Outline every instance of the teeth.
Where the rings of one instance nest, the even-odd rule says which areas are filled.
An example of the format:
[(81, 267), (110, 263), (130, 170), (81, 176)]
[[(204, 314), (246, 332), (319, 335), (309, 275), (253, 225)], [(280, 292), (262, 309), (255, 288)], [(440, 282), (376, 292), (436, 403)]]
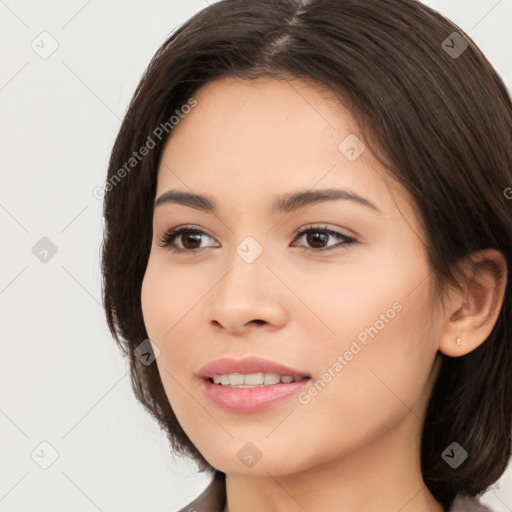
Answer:
[(263, 385), (264, 381), (265, 374), (260, 372), (261, 373), (249, 374), (245, 375), (241, 374), (235, 374), (230, 376), (231, 385), (235, 385), (234, 377), (239, 377), (240, 381), (242, 381), (238, 383), (243, 386), (243, 384), (252, 386)]
[(228, 375), (220, 375), (220, 382), (218, 382), (222, 385), (230, 385), (230, 376)]
[(266, 385), (270, 385), (277, 384), (280, 382), (280, 377), (278, 374), (272, 373), (267, 373), (269, 374), (265, 374), (263, 383)]
[(261, 373), (247, 374), (218, 374), (214, 375), (213, 380), (214, 384), (217, 384), (228, 387), (252, 387), (268, 385), (272, 385), (280, 383), (289, 383), (302, 380), (302, 377), (282, 376), (275, 373), (267, 373), (259, 372)]
[(235, 386), (241, 385), (245, 384), (244, 380), (244, 375), (242, 374), (234, 374), (232, 375), (228, 375), (227, 377), (229, 380), (229, 384)]

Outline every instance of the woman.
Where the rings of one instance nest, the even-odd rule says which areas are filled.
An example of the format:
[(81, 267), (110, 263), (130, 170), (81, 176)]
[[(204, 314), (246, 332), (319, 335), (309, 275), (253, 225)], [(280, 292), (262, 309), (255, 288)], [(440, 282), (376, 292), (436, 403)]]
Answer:
[(212, 486), (183, 510), (249, 512), (264, 509), (279, 511), (451, 511), (484, 510), (476, 497), (501, 477), (511, 454), (512, 376), (511, 301), (508, 269), (512, 261), (511, 165), (512, 103), (502, 80), (467, 35), (436, 12), (413, 0), (355, 0), (267, 1), (223, 0), (204, 9), (181, 27), (157, 51), (135, 93), (112, 151), (105, 191), (105, 236), (103, 249), (104, 303), (111, 332), (129, 359), (135, 395), (166, 431), (175, 452), (192, 456), (203, 469), (215, 470)]

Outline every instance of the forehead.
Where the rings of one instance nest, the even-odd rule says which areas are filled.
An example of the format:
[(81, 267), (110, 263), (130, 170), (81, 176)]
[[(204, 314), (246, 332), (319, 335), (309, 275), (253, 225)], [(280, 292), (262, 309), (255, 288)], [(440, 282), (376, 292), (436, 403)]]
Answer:
[(297, 190), (333, 187), (342, 187), (369, 198), (384, 211), (396, 207), (389, 191), (390, 180), (385, 171), (366, 148), (356, 159), (346, 150), (352, 146), (359, 152), (361, 148), (357, 141), (359, 130), (351, 114), (326, 91), (300, 80), (287, 81), (270, 79), (248, 80), (226, 78), (209, 83), (194, 94), (197, 104), (173, 129), (162, 154), (158, 172), (157, 197), (169, 189), (214, 195), (223, 204), (242, 206), (270, 201), (270, 197)]

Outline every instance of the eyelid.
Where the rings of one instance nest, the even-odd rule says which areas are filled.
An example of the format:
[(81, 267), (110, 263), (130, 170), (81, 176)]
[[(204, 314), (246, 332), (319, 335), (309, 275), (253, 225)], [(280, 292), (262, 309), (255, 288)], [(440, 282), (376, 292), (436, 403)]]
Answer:
[(311, 224), (302, 227), (295, 231), (295, 237), (294, 241), (306, 235), (310, 232), (320, 232), (327, 233), (328, 235), (336, 237), (342, 240), (341, 242), (321, 249), (317, 249), (301, 246), (300, 246), (304, 251), (316, 254), (320, 254), (332, 251), (346, 249), (347, 246), (354, 245), (359, 243), (358, 239), (353, 235), (349, 235), (337, 230), (340, 228), (333, 229), (324, 224)]
[(167, 239), (174, 239), (184, 232), (194, 233), (203, 235), (203, 234), (215, 240), (215, 237), (207, 232), (205, 229), (197, 227), (194, 225), (186, 224), (178, 225), (172, 228), (163, 231), (165, 232), (160, 236), (160, 240), (158, 244), (161, 247), (167, 248), (172, 251), (192, 254), (198, 252), (203, 249), (189, 250), (183, 249), (183, 250), (170, 247), (168, 243), (166, 246), (163, 242)]
[(354, 233), (347, 229), (342, 230), (342, 228), (336, 227), (330, 227), (325, 223), (313, 223), (305, 225), (294, 231), (294, 235), (298, 236), (306, 231), (322, 231), (337, 235), (340, 235), (348, 239), (353, 239), (355, 240), (359, 237)]

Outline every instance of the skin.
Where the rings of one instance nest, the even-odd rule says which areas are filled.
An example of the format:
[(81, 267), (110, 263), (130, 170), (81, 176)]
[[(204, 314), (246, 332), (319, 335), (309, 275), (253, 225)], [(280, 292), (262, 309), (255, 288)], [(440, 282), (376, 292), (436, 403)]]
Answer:
[[(441, 352), (456, 357), (475, 349), (489, 334), (500, 310), (505, 284), (484, 270), (468, 278), (482, 285), (479, 293), (450, 291), (445, 298), (445, 310), (431, 295), (433, 283), (412, 200), (404, 188), (389, 177), (368, 149), (352, 162), (337, 147), (350, 134), (360, 134), (352, 116), (327, 93), (304, 81), (223, 79), (206, 85), (194, 95), (199, 104), (173, 129), (160, 161), (156, 198), (171, 188), (213, 196), (220, 210), (214, 214), (175, 204), (160, 205), (154, 211), (152, 247), (142, 288), (142, 308), (149, 338), (161, 351), (156, 361), (169, 402), (185, 432), (212, 466), (226, 473), (229, 512), (251, 512), (263, 509), (285, 512), (326, 510), (400, 512), (443, 511), (422, 480), (419, 455), (422, 423), (432, 387), (438, 374)], [(265, 411), (254, 413), (228, 412), (211, 403), (202, 391), (198, 372), (207, 363), (222, 357), (260, 356), (305, 372), (316, 381), (347, 351), (358, 334), (376, 323), (395, 302), (403, 308), (304, 406), (295, 396)], [(348, 200), (320, 202), (286, 214), (270, 212), (273, 196), (340, 186), (364, 197), (376, 205), (380, 212)], [(203, 248), (193, 255), (173, 253), (157, 244), (168, 229), (188, 223), (205, 232), (198, 243), (182, 236), (174, 240), (174, 246)], [(358, 240), (344, 247), (335, 235), (319, 240), (295, 235), (297, 229), (319, 224)], [(261, 245), (263, 253), (249, 265), (235, 250), (248, 235)], [(261, 452), (261, 459), (249, 469), (236, 455), (248, 441)], [(506, 270), (502, 255), (491, 249), (480, 256)], [(455, 341), (460, 334), (464, 343), (458, 348)], [(338, 246), (329, 252), (321, 248)]]

